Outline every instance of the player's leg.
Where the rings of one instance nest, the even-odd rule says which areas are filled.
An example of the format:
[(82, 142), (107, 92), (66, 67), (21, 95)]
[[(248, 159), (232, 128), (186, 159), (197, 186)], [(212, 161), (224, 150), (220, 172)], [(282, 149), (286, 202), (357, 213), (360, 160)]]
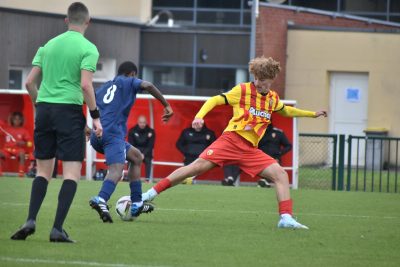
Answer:
[(196, 176), (201, 174), (217, 166), (216, 164), (208, 160), (202, 158), (198, 158), (197, 160), (186, 166), (181, 167), (174, 171), (170, 175), (163, 179), (145, 193), (142, 196), (143, 201), (147, 200), (151, 200), (155, 198), (159, 194), (169, 188), (179, 184), (188, 177)]
[(91, 144), (95, 149), (97, 151), (105, 154), (106, 163), (108, 166), (108, 171), (98, 195), (91, 198), (89, 202), (89, 205), (98, 212), (99, 215), (103, 222), (113, 222), (109, 211), (109, 207), (107, 203), (114, 191), (118, 183), (121, 179), (123, 175), (123, 171), (125, 164), (126, 153), (125, 142), (121, 137), (121, 139), (113, 137), (107, 135), (107, 133), (103, 133), (102, 139), (100, 141), (93, 133), (91, 136)]
[(149, 213), (153, 211), (155, 207), (151, 203), (143, 202), (142, 199), (142, 187), (140, 178), (140, 174), (142, 161), (142, 155), (140, 151), (136, 148), (132, 146), (128, 143), (126, 143), (127, 157), (129, 164), (128, 172), (129, 184), (131, 195), (130, 194), (132, 204), (131, 207), (131, 214), (133, 218), (137, 218), (141, 213)]
[(54, 164), (54, 159), (56, 151), (56, 139), (55, 134), (52, 130), (53, 126), (50, 119), (51, 111), (49, 111), (46, 105), (38, 104), (36, 110), (34, 136), (35, 150), (35, 156), (37, 159), (37, 171), (36, 176), (33, 180), (32, 185), (29, 206), (29, 214), (26, 223), (10, 238), (14, 240), (25, 240), (27, 236), (32, 235), (35, 231), (36, 218), (47, 192), (47, 187), (51, 178), (51, 174)]
[[(66, 105), (50, 105), (51, 119), (55, 129), (57, 138), (57, 158), (62, 161), (64, 179), (59, 192), (58, 199), (58, 203), (53, 228), (50, 233), (50, 242), (73, 242), (63, 228), (63, 225), (73, 201), (77, 188), (77, 184), (81, 176), (81, 172), (82, 162), (84, 158), (85, 138), (84, 130), (86, 123), (86, 121), (82, 113), (82, 106)], [(54, 167), (50, 171), (50, 176), (52, 174)]]
[(0, 149), (0, 177), (3, 176), (2, 168), (3, 162), (4, 161), (5, 161), (6, 156), (6, 152), (4, 152), (4, 151)]
[(263, 178), (272, 180), (275, 184), (276, 193), (279, 206), (279, 213), (281, 217), (277, 227), (284, 228), (290, 228), (307, 229), (309, 228), (297, 222), (292, 216), (292, 207), (293, 205), (291, 197), (290, 199), (289, 179), (287, 174), (285, 170), (277, 163), (273, 163), (257, 174)]
[[(53, 227), (50, 234), (50, 242), (73, 242), (63, 228), (63, 225), (73, 201), (77, 188), (78, 182), (81, 176), (82, 161), (66, 161), (62, 160), (63, 172), (63, 176), (64, 180), (60, 189), (58, 197), (58, 203), (54, 222)], [(52, 175), (54, 167), (50, 169), (50, 175)]]
[(17, 154), (19, 161), (19, 174), (18, 172), (19, 177), (24, 177), (25, 175), (25, 150), (23, 149), (19, 149), (17, 150), (18, 156)]
[(107, 222), (112, 223), (113, 221), (109, 211), (109, 207), (107, 203), (114, 191), (118, 183), (121, 179), (123, 174), (124, 164), (120, 163), (109, 164), (107, 174), (102, 184), (102, 186), (97, 196), (92, 197), (88, 204), (97, 211), (99, 215), (101, 220), (106, 223)]

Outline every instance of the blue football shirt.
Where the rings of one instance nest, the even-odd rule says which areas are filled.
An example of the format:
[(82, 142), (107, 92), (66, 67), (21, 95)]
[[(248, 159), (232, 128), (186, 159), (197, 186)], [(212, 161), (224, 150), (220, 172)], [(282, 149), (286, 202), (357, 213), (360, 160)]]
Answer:
[(96, 90), (96, 101), (100, 114), (100, 119), (103, 129), (104, 134), (114, 136), (114, 137), (125, 138), (127, 130), (126, 124), (131, 109), (136, 99), (137, 93), (141, 92), (140, 86), (143, 80), (133, 77), (129, 77), (122, 75), (115, 77), (113, 81), (108, 81)]

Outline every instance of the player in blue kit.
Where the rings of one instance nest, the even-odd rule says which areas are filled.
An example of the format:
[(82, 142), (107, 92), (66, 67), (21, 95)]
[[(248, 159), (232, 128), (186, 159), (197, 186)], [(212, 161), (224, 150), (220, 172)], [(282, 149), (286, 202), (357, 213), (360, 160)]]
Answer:
[(117, 184), (122, 178), (125, 160), (129, 163), (128, 175), (130, 182), (131, 199), (132, 203), (131, 208), (131, 213), (133, 220), (142, 213), (146, 213), (150, 212), (155, 208), (149, 203), (143, 203), (142, 198), (142, 190), (140, 176), (140, 167), (143, 159), (140, 151), (125, 141), (125, 136), (127, 132), (127, 120), (131, 109), (135, 101), (137, 93), (145, 90), (161, 102), (164, 107), (164, 113), (162, 117), (162, 122), (167, 122), (173, 114), (172, 109), (161, 93), (152, 83), (136, 78), (137, 70), (136, 64), (128, 61), (121, 64), (118, 70), (118, 74), (112, 81), (108, 81), (96, 90), (96, 102), (100, 112), (100, 120), (103, 126), (103, 137), (98, 139), (92, 131), (90, 138), (91, 145), (96, 151), (105, 155), (106, 163), (108, 166), (108, 171), (98, 195), (91, 198), (89, 202), (90, 206), (98, 212), (103, 222), (113, 222), (109, 210), (107, 203), (115, 189)]

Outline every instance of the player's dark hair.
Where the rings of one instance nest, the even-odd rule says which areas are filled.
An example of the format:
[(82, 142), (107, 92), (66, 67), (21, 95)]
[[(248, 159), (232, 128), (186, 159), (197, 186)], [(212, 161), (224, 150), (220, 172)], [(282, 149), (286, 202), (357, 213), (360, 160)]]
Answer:
[(89, 18), (89, 13), (88, 9), (83, 3), (79, 2), (74, 2), (69, 6), (67, 16), (70, 23), (73, 24), (81, 25), (85, 23)]
[(126, 76), (130, 74), (131, 72), (135, 72), (136, 75), (137, 73), (137, 67), (134, 63), (130, 61), (126, 61), (121, 64), (120, 65), (118, 69), (118, 75), (126, 75)]

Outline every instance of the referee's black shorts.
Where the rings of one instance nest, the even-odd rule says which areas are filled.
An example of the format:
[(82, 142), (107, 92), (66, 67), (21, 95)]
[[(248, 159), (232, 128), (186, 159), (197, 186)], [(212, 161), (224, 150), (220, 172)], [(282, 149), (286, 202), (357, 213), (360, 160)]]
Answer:
[(37, 159), (50, 159), (56, 156), (59, 160), (66, 161), (83, 161), (85, 149), (85, 138), (84, 129), (86, 122), (86, 120), (83, 114), (81, 105), (44, 103), (41, 102), (36, 105), (36, 113), (34, 135), (34, 139), (35, 149), (34, 154)]

